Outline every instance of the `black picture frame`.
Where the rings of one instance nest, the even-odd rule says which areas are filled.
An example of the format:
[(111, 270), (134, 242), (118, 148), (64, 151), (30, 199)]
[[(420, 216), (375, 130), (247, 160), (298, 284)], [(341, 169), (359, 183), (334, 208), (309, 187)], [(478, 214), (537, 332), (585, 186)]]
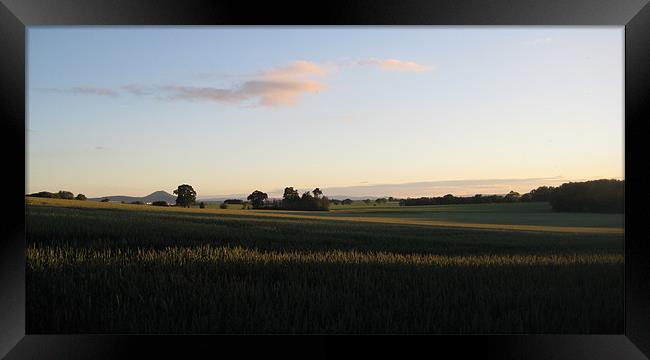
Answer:
[[(261, 2), (257, 4), (242, 1), (68, 0), (0, 0), (0, 101), (4, 179), (6, 183), (3, 208), (8, 210), (2, 219), (0, 245), (0, 356), (9, 359), (38, 358), (132, 358), (141, 354), (188, 358), (187, 351), (197, 354), (225, 354), (224, 348), (236, 349), (231, 337), (152, 335), (25, 335), (25, 207), (23, 189), (26, 177), (25, 148), (26, 87), (25, 82), (26, 46), (26, 27), (41, 25), (590, 25), (616, 25), (625, 27), (625, 144), (626, 212), (625, 237), (625, 334), (603, 335), (537, 335), (435, 336), (400, 338), (441, 354), (450, 351), (456, 357), (469, 353), (502, 359), (650, 359), (650, 247), (644, 233), (643, 223), (648, 195), (640, 189), (644, 181), (643, 128), (650, 115), (650, 7), (647, 0), (455, 0), (437, 1), (415, 0), (373, 0), (311, 2), (293, 3)], [(336, 351), (336, 347), (327, 345), (333, 340), (301, 336), (298, 341), (313, 346), (312, 352)], [(282, 351), (297, 341), (271, 337), (274, 347), (252, 345), (243, 350)], [(402, 347), (401, 357), (409, 356), (410, 343)], [(365, 344), (366, 337), (355, 337), (355, 345)], [(250, 345), (269, 337), (244, 340)], [(373, 348), (383, 352), (387, 347), (385, 343)]]

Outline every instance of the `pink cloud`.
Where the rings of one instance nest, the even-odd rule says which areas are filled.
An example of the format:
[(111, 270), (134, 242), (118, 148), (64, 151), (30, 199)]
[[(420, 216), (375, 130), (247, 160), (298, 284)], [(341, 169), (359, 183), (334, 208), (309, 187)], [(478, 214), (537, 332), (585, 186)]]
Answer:
[(323, 90), (326, 86), (321, 82), (311, 78), (315, 76), (325, 76), (329, 70), (312, 62), (304, 61), (294, 61), (283, 67), (277, 67), (259, 73), (251, 79), (227, 88), (205, 87), (173, 86), (162, 87), (161, 90), (172, 93), (166, 98), (173, 100), (203, 100), (221, 102), (241, 102), (252, 101), (255, 105), (266, 106), (295, 106), (302, 95), (308, 93), (315, 93)]
[(307, 61), (292, 61), (286, 66), (273, 68), (269, 70), (261, 72), (262, 76), (266, 78), (288, 78), (303, 77), (311, 75), (326, 75), (328, 72), (326, 68), (315, 63)]
[[(79, 94), (90, 94), (104, 96), (116, 96), (121, 93), (127, 93), (137, 96), (152, 96), (159, 99), (168, 100), (203, 101), (230, 103), (246, 103), (254, 105), (271, 107), (282, 106), (293, 106), (297, 104), (303, 95), (323, 91), (326, 87), (324, 81), (327, 76), (338, 68), (333, 64), (319, 64), (308, 61), (301, 60), (290, 62), (286, 65), (272, 68), (249, 75), (239, 77), (240, 81), (230, 86), (215, 87), (211, 86), (188, 86), (182, 85), (152, 86), (136, 84), (131, 84), (120, 87), (119, 91), (108, 88), (94, 87), (77, 87), (66, 89), (49, 89), (49, 91), (65, 92)], [(393, 59), (374, 59), (357, 60), (356, 65), (372, 65), (387, 70), (422, 72), (430, 71), (434, 68), (413, 62)]]
[(305, 93), (316, 93), (324, 89), (324, 84), (316, 81), (302, 79), (304, 80), (255, 80), (244, 83), (237, 91), (240, 95), (247, 96), (255, 96), (259, 97), (259, 104), (265, 106), (281, 106), (279, 105), (291, 106), (296, 104), (299, 97)]
[(357, 65), (368, 65), (377, 66), (385, 70), (409, 71), (416, 72), (428, 72), (433, 70), (433, 67), (431, 66), (422, 65), (412, 61), (406, 61), (394, 59), (365, 59), (357, 61)]
[(161, 89), (172, 93), (167, 98), (173, 100), (204, 100), (220, 102), (236, 102), (253, 101), (262, 106), (291, 106), (295, 105), (302, 94), (319, 92), (324, 89), (324, 85), (320, 82), (308, 80), (253, 80), (247, 81), (236, 87), (232, 88), (197, 87), (177, 86), (168, 86)]

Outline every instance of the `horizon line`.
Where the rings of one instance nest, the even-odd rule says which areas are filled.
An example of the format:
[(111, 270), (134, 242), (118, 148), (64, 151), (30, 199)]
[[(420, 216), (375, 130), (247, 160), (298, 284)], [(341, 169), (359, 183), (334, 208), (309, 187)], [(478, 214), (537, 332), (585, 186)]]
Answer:
[[(436, 191), (427, 191), (427, 188), (417, 190), (417, 186), (460, 187), (500, 186), (504, 187), (508, 185), (522, 186), (530, 182), (538, 183), (547, 181), (551, 183), (563, 183), (609, 179), (625, 181), (624, 177), (598, 177), (569, 179), (559, 175), (551, 177), (513, 178), (471, 179), (443, 180), (419, 181), (400, 183), (386, 183), (339, 186), (313, 186), (292, 187), (300, 191), (317, 187), (326, 192), (334, 193), (336, 197), (353, 197), (357, 198), (366, 197), (395, 197), (399, 198), (416, 197), (430, 197), (441, 196), (454, 193), (451, 191), (438, 191), (441, 195), (435, 195)], [(91, 199), (117, 197), (145, 197), (157, 192), (163, 191), (173, 196), (172, 191), (160, 189), (144, 195), (93, 195), (87, 197)], [(494, 195), (500, 195), (509, 191), (481, 192), (473, 192), (469, 189), (461, 190), (453, 196)], [(222, 198), (248, 196), (244, 193), (231, 193), (229, 194), (219, 194), (197, 195), (197, 199)], [(413, 192), (429, 192), (429, 195), (390, 195), (389, 193), (401, 189), (405, 190), (409, 187), (416, 187)], [(284, 188), (276, 188), (268, 192), (270, 197), (283, 194)], [(368, 194), (352, 194), (356, 191), (370, 190)], [(52, 192), (46, 190), (26, 192), (26, 195), (42, 192)], [(554, 186), (552, 185), (535, 185), (531, 190), (540, 186)], [(71, 190), (58, 189), (54, 192)], [(381, 188), (390, 188), (394, 188), (382, 191)], [(349, 194), (342, 194), (347, 191), (353, 192)], [(260, 187), (249, 191), (260, 190)], [(372, 195), (373, 189), (377, 191)]]

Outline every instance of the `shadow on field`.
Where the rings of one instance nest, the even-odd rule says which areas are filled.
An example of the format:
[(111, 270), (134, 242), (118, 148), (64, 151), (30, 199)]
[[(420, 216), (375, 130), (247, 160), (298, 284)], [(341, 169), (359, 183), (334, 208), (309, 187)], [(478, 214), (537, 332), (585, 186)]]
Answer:
[(33, 206), (27, 212), (27, 333), (456, 333), (621, 333), (623, 328), (623, 240), (621, 235), (566, 234), (433, 228), (421, 226), (230, 216), (183, 215), (167, 213)]
[(149, 263), (85, 264), (55, 268), (29, 269), (27, 280), (27, 333), (327, 333), (331, 332), (364, 333), (621, 333), (623, 322), (622, 265), (506, 266), (475, 267), (455, 266), (446, 268), (389, 264), (268, 263), (264, 264), (249, 262), (213, 264), (202, 262), (179, 265), (153, 261)]

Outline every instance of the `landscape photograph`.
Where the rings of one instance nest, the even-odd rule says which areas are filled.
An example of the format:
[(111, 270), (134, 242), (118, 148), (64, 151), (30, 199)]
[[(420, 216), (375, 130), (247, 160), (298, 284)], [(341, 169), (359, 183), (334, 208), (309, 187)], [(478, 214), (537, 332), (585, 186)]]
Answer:
[(623, 67), (623, 27), (262, 27), (32, 26), (27, 31), (25, 202), (26, 240), (26, 334), (623, 334), (624, 328), (625, 163)]

